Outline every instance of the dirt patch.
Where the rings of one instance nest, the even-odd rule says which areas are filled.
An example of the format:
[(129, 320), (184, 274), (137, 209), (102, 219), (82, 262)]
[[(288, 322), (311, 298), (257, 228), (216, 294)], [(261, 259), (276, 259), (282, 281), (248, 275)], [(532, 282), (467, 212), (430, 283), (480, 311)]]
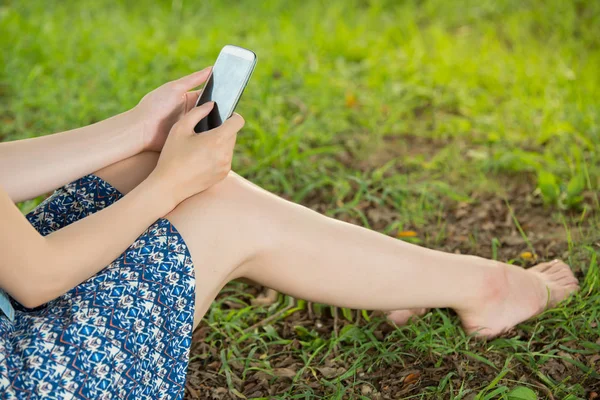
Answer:
[[(436, 139), (415, 135), (397, 135), (385, 136), (380, 139), (373, 139), (372, 134), (354, 135), (340, 143), (343, 150), (337, 156), (338, 161), (352, 169), (369, 170), (382, 166), (394, 159), (403, 160), (407, 159), (429, 161), (441, 151), (447, 148), (451, 141), (447, 139)], [(395, 172), (410, 172), (417, 165), (401, 162), (396, 165)], [(453, 146), (464, 150), (468, 149), (467, 143), (452, 141)]]
[[(576, 242), (584, 240), (592, 241), (599, 236), (588, 229), (589, 223), (594, 218), (596, 211), (591, 200), (584, 205), (586, 212), (575, 210), (565, 212), (558, 216), (556, 209), (544, 205), (541, 197), (536, 194), (533, 178), (515, 177), (497, 177), (496, 182), (502, 189), (503, 195), (488, 193), (474, 193), (471, 197), (472, 201), (460, 203), (448, 203), (446, 207), (438, 216), (437, 221), (444, 221), (436, 226), (430, 224), (425, 229), (428, 239), (425, 244), (446, 251), (477, 255), (488, 258), (495, 257), (500, 260), (520, 260), (526, 264), (532, 264), (538, 261), (567, 257), (569, 239)], [(435, 237), (440, 235), (441, 228), (443, 240), (437, 242)]]

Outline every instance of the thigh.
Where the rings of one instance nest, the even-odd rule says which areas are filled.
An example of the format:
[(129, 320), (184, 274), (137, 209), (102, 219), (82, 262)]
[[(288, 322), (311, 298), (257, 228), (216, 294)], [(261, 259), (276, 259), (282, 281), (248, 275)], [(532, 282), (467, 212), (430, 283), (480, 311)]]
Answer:
[(124, 194), (129, 192), (147, 178), (149, 174), (153, 171), (158, 161), (159, 153), (155, 152), (144, 152), (106, 167), (93, 174), (108, 182), (120, 192)]

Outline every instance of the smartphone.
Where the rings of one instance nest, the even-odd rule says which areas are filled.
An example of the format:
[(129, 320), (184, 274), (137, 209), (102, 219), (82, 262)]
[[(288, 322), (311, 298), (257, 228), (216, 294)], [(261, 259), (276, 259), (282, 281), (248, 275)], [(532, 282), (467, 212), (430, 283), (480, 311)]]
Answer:
[(214, 101), (215, 105), (211, 112), (196, 125), (194, 129), (196, 133), (203, 132), (218, 127), (227, 119), (231, 116), (248, 82), (256, 64), (256, 56), (254, 52), (237, 46), (230, 45), (226, 45), (221, 51), (212, 69), (211, 74), (207, 81), (203, 90), (197, 101), (196, 106), (201, 105), (209, 101)]

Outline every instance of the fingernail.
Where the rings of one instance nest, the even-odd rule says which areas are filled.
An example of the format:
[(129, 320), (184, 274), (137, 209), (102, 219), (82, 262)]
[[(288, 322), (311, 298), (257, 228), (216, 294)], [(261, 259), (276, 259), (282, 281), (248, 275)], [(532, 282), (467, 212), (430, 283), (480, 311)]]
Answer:
[(209, 101), (207, 102), (202, 104), (200, 107), (210, 109), (208, 108), (213, 108), (214, 104), (214, 101)]

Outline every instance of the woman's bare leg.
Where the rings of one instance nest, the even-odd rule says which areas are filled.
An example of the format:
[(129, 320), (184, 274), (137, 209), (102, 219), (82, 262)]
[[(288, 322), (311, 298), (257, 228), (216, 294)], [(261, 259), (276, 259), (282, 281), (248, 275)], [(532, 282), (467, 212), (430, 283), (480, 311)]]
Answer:
[[(109, 166), (100, 171), (96, 172), (97, 175), (109, 182), (114, 186), (122, 193), (127, 193), (137, 186), (141, 182), (150, 174), (156, 165), (160, 153), (152, 152), (145, 152)], [(388, 318), (399, 325), (407, 323), (410, 318), (416, 315), (421, 315), (425, 313), (426, 308), (416, 309), (396, 310), (389, 313)], [(207, 308), (210, 304), (202, 303), (197, 305), (196, 322), (197, 324)], [(238, 278), (237, 280), (256, 285), (259, 284), (246, 277)], [(205, 291), (204, 284), (198, 284), (197, 291)], [(258, 298), (257, 303), (264, 301), (269, 301), (269, 299), (262, 299)], [(267, 293), (273, 295), (273, 290), (269, 289)], [(197, 268), (201, 268), (200, 262), (196, 263)], [(197, 298), (200, 299), (204, 297), (198, 295)]]
[[(196, 267), (197, 297), (196, 317), (198, 322), (220, 289), (231, 279), (245, 277), (293, 296), (317, 302), (353, 308), (389, 310), (431, 307), (449, 307), (457, 310), (468, 332), (477, 331), (484, 335), (494, 335), (540, 312), (547, 306), (553, 306), (577, 288), (577, 282), (567, 265), (560, 262), (547, 263), (528, 270), (476, 257), (444, 253), (409, 244), (363, 228), (331, 219), (306, 208), (284, 200), (231, 173), (225, 180), (206, 191), (186, 200), (167, 216), (186, 240)], [(107, 171), (98, 174), (120, 188)]]

